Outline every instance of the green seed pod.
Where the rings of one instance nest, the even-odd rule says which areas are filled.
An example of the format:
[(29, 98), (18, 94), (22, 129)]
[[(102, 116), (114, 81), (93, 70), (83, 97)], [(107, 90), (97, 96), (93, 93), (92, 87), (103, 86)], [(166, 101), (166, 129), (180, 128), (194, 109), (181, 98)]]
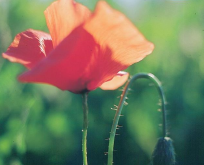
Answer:
[(175, 163), (175, 153), (174, 148), (172, 144), (172, 140), (168, 137), (161, 137), (163, 138), (159, 138), (159, 139), (152, 155), (152, 160), (151, 165), (175, 165), (176, 161)]

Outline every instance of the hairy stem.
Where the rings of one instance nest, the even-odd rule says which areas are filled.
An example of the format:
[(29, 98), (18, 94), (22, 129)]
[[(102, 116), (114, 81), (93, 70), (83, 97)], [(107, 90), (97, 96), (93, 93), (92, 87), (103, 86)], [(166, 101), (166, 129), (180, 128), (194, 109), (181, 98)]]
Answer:
[(84, 93), (82, 94), (83, 104), (83, 123), (82, 138), (82, 149), (83, 161), (83, 165), (88, 165), (87, 156), (87, 137), (88, 121), (88, 105), (87, 101), (88, 97), (88, 93)]
[(113, 157), (114, 143), (116, 131), (118, 124), (119, 120), (122, 110), (129, 88), (135, 80), (142, 78), (150, 79), (156, 86), (161, 97), (162, 105), (162, 109), (163, 127), (163, 137), (167, 136), (166, 135), (166, 114), (165, 103), (165, 99), (162, 87), (160, 82), (153, 74), (149, 73), (140, 73), (135, 75), (126, 83), (126, 84), (123, 92), (121, 96), (121, 97), (115, 116), (113, 122), (111, 131), (109, 140), (108, 157), (108, 165), (112, 165), (113, 163)]

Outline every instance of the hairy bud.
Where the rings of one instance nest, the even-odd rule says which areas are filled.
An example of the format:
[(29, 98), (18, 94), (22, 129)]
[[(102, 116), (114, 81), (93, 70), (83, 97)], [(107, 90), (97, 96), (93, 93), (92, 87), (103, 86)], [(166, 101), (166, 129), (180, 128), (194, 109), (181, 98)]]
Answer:
[(175, 165), (176, 161), (175, 163), (175, 153), (174, 148), (172, 144), (172, 140), (168, 137), (161, 137), (163, 138), (159, 138), (159, 139), (152, 155), (152, 160), (151, 165)]

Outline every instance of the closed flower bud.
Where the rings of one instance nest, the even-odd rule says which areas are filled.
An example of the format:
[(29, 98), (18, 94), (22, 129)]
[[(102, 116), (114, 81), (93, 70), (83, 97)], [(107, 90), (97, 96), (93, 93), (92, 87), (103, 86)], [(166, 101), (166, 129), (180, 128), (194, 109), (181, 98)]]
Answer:
[(172, 140), (168, 137), (161, 137), (163, 138), (159, 138), (159, 139), (152, 155), (152, 161), (151, 165), (175, 165), (175, 153), (174, 148), (172, 144)]

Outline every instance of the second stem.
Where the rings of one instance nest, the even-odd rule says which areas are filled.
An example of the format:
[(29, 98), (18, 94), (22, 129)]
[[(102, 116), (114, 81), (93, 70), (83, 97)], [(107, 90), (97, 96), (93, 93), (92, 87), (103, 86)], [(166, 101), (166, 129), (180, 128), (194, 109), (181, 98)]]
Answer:
[(87, 137), (88, 121), (88, 103), (87, 101), (88, 97), (88, 93), (86, 92), (87, 93), (83, 93), (82, 96), (83, 101), (82, 99), (83, 104), (82, 102), (83, 106), (83, 123), (82, 138), (82, 149), (83, 161), (83, 165), (88, 165), (87, 156)]

